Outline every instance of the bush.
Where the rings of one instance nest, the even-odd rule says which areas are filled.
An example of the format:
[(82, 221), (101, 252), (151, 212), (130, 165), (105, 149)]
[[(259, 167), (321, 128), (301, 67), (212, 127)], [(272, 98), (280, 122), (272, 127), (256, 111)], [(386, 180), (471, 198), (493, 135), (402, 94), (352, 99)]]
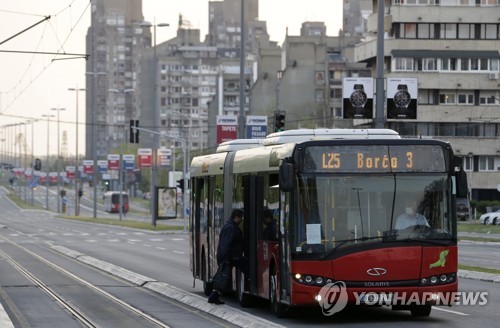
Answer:
[(487, 212), (486, 207), (500, 207), (500, 201), (490, 201), (492, 200), (485, 201), (481, 201), (471, 200), (471, 204), (472, 208), (475, 208), (478, 213), (485, 213)]

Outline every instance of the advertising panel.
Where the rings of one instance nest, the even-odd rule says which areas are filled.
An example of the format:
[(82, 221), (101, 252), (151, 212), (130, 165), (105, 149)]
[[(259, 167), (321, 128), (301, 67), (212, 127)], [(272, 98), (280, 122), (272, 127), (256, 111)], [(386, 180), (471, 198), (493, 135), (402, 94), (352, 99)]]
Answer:
[(234, 115), (217, 115), (217, 145), (223, 142), (237, 139), (237, 132), (238, 122), (237, 124), (238, 117)]
[(374, 85), (372, 77), (353, 77), (351, 78), (344, 78), (343, 83), (343, 118), (348, 119), (373, 119), (373, 94), (374, 96), (373, 87)]
[(417, 119), (417, 109), (418, 85), (417, 78), (387, 78), (387, 119)]

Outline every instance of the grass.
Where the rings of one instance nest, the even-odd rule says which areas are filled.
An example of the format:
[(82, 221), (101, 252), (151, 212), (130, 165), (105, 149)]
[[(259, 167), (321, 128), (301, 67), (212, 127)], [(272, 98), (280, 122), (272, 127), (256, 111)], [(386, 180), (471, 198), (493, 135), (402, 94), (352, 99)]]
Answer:
[[(123, 219), (122, 220), (105, 218), (98, 218), (78, 216), (63, 215), (59, 215), (55, 218), (74, 220), (85, 222), (97, 223), (139, 229), (154, 231), (183, 231), (183, 226), (162, 225), (158, 225), (157, 224), (155, 228), (150, 222), (138, 221)], [(42, 210), (46, 209), (39, 205), (32, 206), (26, 202), (13, 192), (9, 192), (8, 197), (20, 208), (25, 209)], [(135, 212), (140, 213), (140, 211), (132, 211)]]
[(155, 226), (157, 227), (152, 226), (150, 222), (137, 221), (131, 220), (122, 219), (121, 221), (117, 219), (95, 218), (91, 217), (73, 216), (56, 216), (56, 217), (65, 219), (74, 220), (85, 222), (98, 223), (131, 228), (147, 230), (156, 231), (183, 231), (183, 226), (159, 225)]
[(459, 223), (458, 226), (458, 232), (472, 232), (488, 234), (500, 234), (500, 226), (488, 225), (479, 224), (478, 220), (477, 222), (471, 223)]
[(471, 266), (460, 264), (458, 265), (459, 269), (464, 270), (480, 272), (495, 274), (500, 274), (500, 270), (496, 269), (485, 268), (481, 267)]

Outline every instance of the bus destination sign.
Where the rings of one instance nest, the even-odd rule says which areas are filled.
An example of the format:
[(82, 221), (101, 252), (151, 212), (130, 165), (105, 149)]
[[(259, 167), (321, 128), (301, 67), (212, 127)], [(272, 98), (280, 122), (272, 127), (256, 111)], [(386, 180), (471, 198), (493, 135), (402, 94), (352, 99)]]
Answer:
[(372, 145), (368, 146), (358, 145), (344, 146), (311, 146), (306, 148), (303, 169), (305, 173), (320, 172), (352, 172), (356, 173), (369, 172), (445, 172), (446, 168), (443, 150), (439, 145), (407, 145), (403, 146), (387, 145)]

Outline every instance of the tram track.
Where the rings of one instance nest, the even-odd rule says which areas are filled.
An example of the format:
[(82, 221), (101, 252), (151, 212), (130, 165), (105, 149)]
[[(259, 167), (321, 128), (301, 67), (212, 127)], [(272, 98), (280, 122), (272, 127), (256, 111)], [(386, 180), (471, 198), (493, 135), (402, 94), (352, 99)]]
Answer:
[[(149, 315), (141, 310), (131, 305), (101, 288), (98, 287), (86, 280), (74, 274), (23, 246), (3, 236), (0, 236), (2, 240), (12, 245), (60, 273), (70, 278), (79, 284), (102, 296), (130, 313), (134, 316), (143, 320), (153, 327), (169, 328), (170, 326)], [(55, 302), (64, 309), (76, 320), (84, 327), (95, 328), (103, 327), (96, 322), (92, 317), (92, 313), (86, 313), (71, 302), (66, 299), (53, 288), (49, 286), (27, 268), (0, 248), (0, 258), (11, 265), (16, 271), (20, 273), (28, 279), (38, 288), (47, 294)]]

